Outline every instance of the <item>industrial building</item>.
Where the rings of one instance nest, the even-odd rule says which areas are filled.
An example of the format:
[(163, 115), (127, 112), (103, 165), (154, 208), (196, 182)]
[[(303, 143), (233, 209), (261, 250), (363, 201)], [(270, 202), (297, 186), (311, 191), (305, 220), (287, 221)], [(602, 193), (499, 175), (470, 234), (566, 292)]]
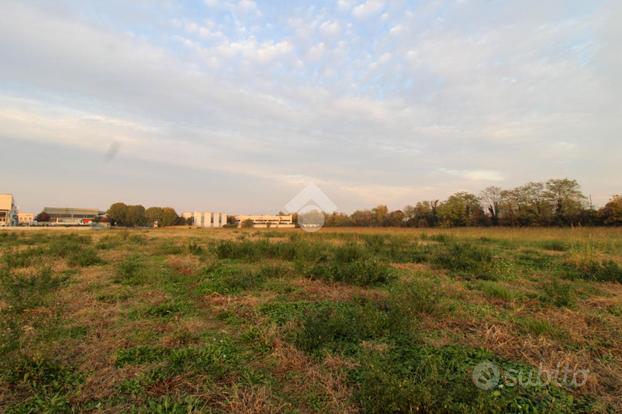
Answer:
[(49, 216), (49, 224), (54, 225), (89, 225), (95, 221), (100, 216), (105, 213), (95, 209), (70, 208), (44, 207), (43, 212)]
[(240, 215), (235, 217), (235, 221), (238, 227), (242, 227), (243, 223), (248, 222), (252, 222), (254, 228), (294, 228), (293, 217), (292, 215)]
[(3, 227), (9, 226), (13, 226), (17, 224), (17, 210), (15, 204), (14, 199), (12, 194), (0, 194), (0, 226)]
[(196, 211), (194, 212), (183, 212), (181, 217), (188, 218), (193, 217), (193, 224), (198, 227), (211, 228), (221, 228), (227, 224), (227, 214), (219, 212), (204, 212)]
[(17, 217), (17, 224), (21, 226), (30, 226), (33, 224), (35, 216), (34, 213), (22, 212), (18, 212)]

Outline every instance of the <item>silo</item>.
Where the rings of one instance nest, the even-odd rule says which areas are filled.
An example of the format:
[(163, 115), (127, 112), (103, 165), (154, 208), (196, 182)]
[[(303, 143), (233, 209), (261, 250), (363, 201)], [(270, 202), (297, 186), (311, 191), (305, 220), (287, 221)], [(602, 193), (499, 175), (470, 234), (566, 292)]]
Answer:
[(212, 213), (210, 212), (204, 212), (203, 215), (203, 227), (212, 227)]

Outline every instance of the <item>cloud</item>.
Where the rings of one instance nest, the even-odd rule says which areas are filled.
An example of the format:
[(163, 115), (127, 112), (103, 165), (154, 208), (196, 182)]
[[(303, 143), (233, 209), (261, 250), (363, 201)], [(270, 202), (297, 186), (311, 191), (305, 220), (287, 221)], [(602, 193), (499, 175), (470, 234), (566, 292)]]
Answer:
[(465, 179), (471, 181), (481, 181), (500, 182), (504, 180), (505, 178), (501, 172), (492, 170), (458, 170), (442, 168), (438, 170), (449, 175)]
[(340, 33), (341, 29), (340, 23), (337, 21), (325, 21), (319, 26), (319, 30), (324, 34), (330, 36), (336, 36)]
[[(619, 104), (621, 63), (616, 42), (620, 30), (609, 6), (585, 6), (588, 13), (529, 2), (520, 6), (505, 2), (486, 5), (422, 2), (414, 8), (404, 2), (370, 2), (338, 2), (337, 9), (313, 7), (264, 8), (261, 15), (238, 12), (239, 1), (213, 2), (201, 12), (187, 12), (180, 8), (160, 8), (161, 22), (131, 5), (132, 13), (122, 13), (102, 3), (93, 6), (97, 19), (80, 12), (78, 3), (61, 11), (49, 6), (7, 1), (0, 16), (0, 138), (24, 141), (40, 140), (86, 151), (101, 147), (102, 155), (112, 140), (121, 144), (118, 156), (151, 161), (186, 168), (274, 181), (276, 186), (295, 185), (284, 177), (308, 177), (344, 196), (337, 204), (347, 208), (361, 202), (415, 202), (417, 197), (441, 197), (463, 187), (473, 191), (491, 182), (506, 186), (557, 176), (572, 176), (606, 199), (611, 188), (622, 185), (619, 170), (621, 111)], [(391, 16), (381, 24), (352, 24), (350, 15), (362, 19), (386, 12)]]
[(372, 15), (376, 14), (382, 10), (386, 6), (382, 0), (368, 0), (365, 2), (360, 4), (353, 8), (352, 13), (356, 18), (363, 19), (369, 17)]
[(259, 10), (255, 1), (253, 0), (240, 0), (237, 5), (237, 10), (242, 13), (259, 13)]

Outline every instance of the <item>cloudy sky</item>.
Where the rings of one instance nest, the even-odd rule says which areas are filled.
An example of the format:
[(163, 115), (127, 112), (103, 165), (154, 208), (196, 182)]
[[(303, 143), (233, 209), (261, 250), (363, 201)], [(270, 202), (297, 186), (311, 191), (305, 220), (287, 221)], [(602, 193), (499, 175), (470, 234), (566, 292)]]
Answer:
[(622, 2), (598, 0), (449, 0), (445, 1), (367, 0), (312, 1), (287, 0), (107, 1), (2, 1), (0, 10), (0, 192), (13, 192), (21, 209), (39, 211), (43, 206), (108, 207), (113, 201), (243, 213), (277, 212), (311, 181), (318, 185), (343, 212), (384, 203), (395, 209), (422, 199), (442, 198), (460, 189), (476, 192), (489, 185), (509, 186), (556, 177), (575, 177), (598, 206), (622, 189), (622, 52)]

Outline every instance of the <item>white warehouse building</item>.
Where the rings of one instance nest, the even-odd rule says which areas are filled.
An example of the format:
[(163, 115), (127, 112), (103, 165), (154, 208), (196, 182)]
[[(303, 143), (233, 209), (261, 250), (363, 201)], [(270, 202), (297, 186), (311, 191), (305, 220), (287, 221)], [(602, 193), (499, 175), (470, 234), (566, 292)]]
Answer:
[(198, 227), (209, 228), (220, 228), (227, 224), (227, 214), (220, 212), (205, 212), (195, 211), (191, 213), (187, 212), (182, 213), (182, 217), (192, 217), (194, 222), (194, 226)]

